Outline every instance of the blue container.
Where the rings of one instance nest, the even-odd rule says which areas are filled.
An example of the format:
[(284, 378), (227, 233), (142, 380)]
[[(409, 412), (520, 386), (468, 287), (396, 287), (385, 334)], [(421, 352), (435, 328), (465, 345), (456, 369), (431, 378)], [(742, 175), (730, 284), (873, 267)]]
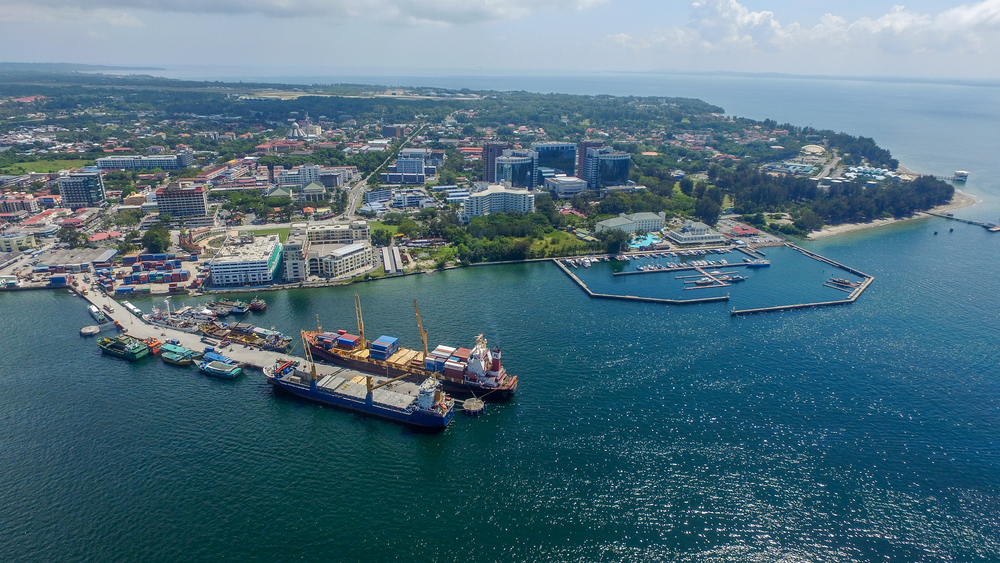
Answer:
[(166, 267), (162, 265), (158, 265), (157, 267), (156, 265), (156, 270), (159, 271), (163, 271), (165, 268)]
[(152, 260), (161, 262), (167, 260), (167, 254), (163, 253), (165, 254), (154, 254)]
[(143, 254), (139, 255), (139, 260), (143, 262), (152, 261), (154, 260), (154, 255), (152, 254)]
[(182, 263), (181, 259), (174, 259), (173, 261), (173, 265), (176, 267), (181, 267)]

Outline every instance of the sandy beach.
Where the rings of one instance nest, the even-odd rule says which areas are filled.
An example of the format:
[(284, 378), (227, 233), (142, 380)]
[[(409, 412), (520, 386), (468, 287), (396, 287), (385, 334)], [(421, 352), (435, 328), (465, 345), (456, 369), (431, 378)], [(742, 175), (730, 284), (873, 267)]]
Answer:
[[(928, 217), (926, 213), (918, 212), (912, 217), (901, 219), (890, 218), (877, 220), (865, 223), (848, 223), (823, 227), (821, 231), (810, 233), (808, 240), (814, 240), (865, 229), (880, 227), (898, 222)], [(968, 207), (978, 204), (980, 200), (956, 189), (951, 203), (936, 207), (930, 210), (937, 213), (947, 213), (960, 208)]]

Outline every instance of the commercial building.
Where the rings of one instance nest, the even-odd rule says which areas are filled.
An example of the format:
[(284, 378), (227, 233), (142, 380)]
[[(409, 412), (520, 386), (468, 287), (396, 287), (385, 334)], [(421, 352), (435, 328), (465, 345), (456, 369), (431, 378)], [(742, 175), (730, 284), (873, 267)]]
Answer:
[(587, 183), (581, 179), (571, 176), (558, 176), (545, 179), (545, 189), (552, 193), (558, 198), (563, 199), (568, 199), (576, 195), (581, 193), (587, 189)]
[(284, 169), (278, 172), (276, 178), (276, 183), (283, 185), (293, 185), (302, 187), (321, 180), (321, 174), (322, 170), (320, 166), (313, 164), (306, 164), (290, 169)]
[(693, 221), (688, 220), (684, 222), (681, 228), (667, 232), (666, 236), (673, 242), (680, 245), (699, 244), (716, 244), (725, 242), (725, 239), (717, 232), (713, 230), (707, 225), (701, 222)]
[(583, 140), (578, 144), (577, 155), (577, 173), (578, 177), (583, 177), (586, 168), (585, 164), (587, 153), (587, 149), (592, 148), (599, 148), (604, 147), (605, 143), (601, 140)]
[(58, 177), (58, 183), (63, 206), (73, 209), (78, 209), (84, 207), (101, 207), (106, 201), (105, 187), (99, 172), (80, 172)]
[[(554, 142), (540, 142), (531, 144), (531, 149), (536, 155), (536, 168), (550, 168), (554, 170), (556, 174), (564, 174), (568, 176), (576, 175), (577, 149), (576, 143)], [(536, 185), (541, 185), (540, 179)]]
[(388, 172), (381, 174), (382, 182), (390, 184), (423, 184), (428, 176), (436, 175), (436, 167), (426, 165), (426, 160), (429, 153), (426, 149), (401, 149), (394, 165), (388, 167)]
[(283, 274), (286, 282), (304, 281), (310, 275), (332, 278), (352, 276), (369, 270), (375, 267), (374, 254), (370, 244), (368, 223), (364, 221), (354, 221), (349, 224), (294, 225), (285, 244), (283, 254)]
[(203, 186), (195, 186), (190, 184), (172, 183), (167, 186), (156, 190), (155, 195), (158, 211), (162, 214), (166, 213), (178, 218), (201, 217), (208, 217), (208, 190)]
[(487, 215), (491, 213), (532, 213), (534, 209), (535, 194), (527, 190), (511, 189), (498, 185), (491, 185), (484, 190), (471, 194), (463, 204), (462, 219), (467, 222), (473, 217)]
[(13, 230), (0, 235), (0, 253), (16, 252), (36, 247), (36, 242), (34, 233), (29, 230)]
[(513, 188), (533, 189), (536, 185), (536, 161), (534, 152), (527, 150), (504, 150), (502, 156), (495, 158), (495, 171), (494, 176), (496, 184), (506, 184)]
[(272, 283), (280, 265), (282, 254), (282, 245), (278, 234), (256, 236), (252, 234), (246, 234), (234, 239), (229, 239), (223, 247), (212, 259), (210, 263), (211, 281), (214, 286), (264, 285)]
[(602, 147), (600, 148), (588, 148), (585, 160), (584, 179), (587, 183), (589, 189), (597, 190), (606, 186), (616, 186), (628, 184), (631, 160), (631, 155), (627, 153), (615, 153), (611, 147)]
[(181, 170), (190, 166), (195, 160), (193, 151), (181, 151), (176, 154), (170, 155), (138, 156), (110, 156), (96, 159), (96, 166), (102, 170), (135, 170), (160, 169), (167, 171)]
[(623, 213), (614, 218), (598, 222), (595, 227), (595, 232), (601, 232), (607, 230), (620, 230), (628, 233), (643, 232), (658, 232), (663, 228), (665, 220), (665, 213), (639, 212), (641, 213), (629, 214)]
[(496, 160), (504, 154), (502, 153), (510, 147), (509, 143), (500, 141), (489, 141), (483, 144), (482, 159), (483, 163), (484, 181), (491, 183), (498, 183), (496, 176)]

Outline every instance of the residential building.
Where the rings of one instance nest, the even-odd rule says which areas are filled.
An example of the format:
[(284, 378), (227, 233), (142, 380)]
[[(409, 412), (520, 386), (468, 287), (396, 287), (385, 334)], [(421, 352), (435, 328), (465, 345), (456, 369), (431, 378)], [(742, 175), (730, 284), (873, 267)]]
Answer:
[(59, 177), (58, 181), (62, 205), (75, 210), (84, 207), (100, 207), (106, 202), (106, 195), (103, 181), (99, 172), (78, 172)]
[(658, 232), (663, 228), (665, 220), (665, 213), (639, 212), (641, 213), (629, 214), (622, 213), (617, 217), (598, 222), (595, 227), (595, 232), (599, 232), (616, 229), (629, 233), (642, 232)]
[(256, 236), (252, 234), (244, 234), (235, 240), (231, 239), (212, 259), (210, 264), (211, 280), (213, 285), (223, 286), (256, 285), (266, 285), (272, 283), (280, 265), (283, 247), (278, 234)]
[(10, 213), (18, 211), (24, 211), (33, 214), (39, 212), (41, 208), (40, 199), (30, 194), (16, 193), (0, 196), (0, 212), (6, 213)]
[(181, 170), (190, 166), (194, 161), (194, 153), (190, 151), (181, 151), (176, 154), (170, 155), (138, 156), (110, 156), (96, 159), (96, 166), (102, 170), (127, 170), (160, 169), (167, 171)]
[(588, 148), (583, 179), (587, 181), (588, 189), (597, 190), (606, 186), (626, 185), (629, 179), (631, 155), (627, 153), (615, 153), (611, 147), (602, 147), (600, 148)]
[(587, 189), (587, 184), (585, 181), (573, 176), (558, 176), (545, 179), (545, 189), (552, 193), (558, 198), (563, 199), (568, 199), (576, 195), (581, 193)]
[(389, 138), (402, 138), (404, 134), (404, 125), (386, 125), (382, 127), (382, 136)]
[(668, 231), (665, 235), (673, 242), (681, 245), (696, 244), (716, 244), (725, 242), (725, 239), (717, 232), (713, 230), (707, 225), (701, 222), (688, 220), (684, 222), (680, 229)]
[(501, 141), (489, 141), (483, 144), (482, 159), (483, 163), (484, 181), (491, 183), (498, 183), (496, 176), (496, 160), (510, 147), (509, 143)]
[(208, 217), (208, 191), (204, 186), (178, 183), (172, 183), (165, 187), (157, 189), (155, 193), (158, 211), (162, 214), (166, 213), (178, 218), (197, 217)]
[(463, 206), (462, 219), (467, 222), (473, 217), (487, 215), (491, 213), (532, 213), (534, 209), (535, 194), (527, 190), (512, 189), (499, 185), (491, 185), (484, 190), (472, 194), (464, 201)]

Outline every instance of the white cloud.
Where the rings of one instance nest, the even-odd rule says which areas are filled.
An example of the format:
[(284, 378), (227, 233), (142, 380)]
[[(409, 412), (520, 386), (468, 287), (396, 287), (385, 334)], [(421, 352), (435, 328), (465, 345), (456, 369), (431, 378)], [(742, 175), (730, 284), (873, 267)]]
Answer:
[(695, 0), (691, 7), (691, 17), (685, 26), (660, 29), (644, 38), (621, 33), (607, 36), (608, 41), (625, 48), (640, 51), (656, 47), (676, 52), (785, 52), (835, 50), (854, 50), (865, 52), (874, 49), (895, 54), (959, 51), (985, 52), (997, 43), (997, 32), (1000, 28), (1000, 0), (986, 0), (949, 9), (935, 15), (920, 13), (896, 5), (890, 12), (876, 18), (863, 17), (852, 22), (833, 14), (825, 14), (815, 26), (807, 27), (797, 22), (783, 25), (772, 11), (751, 11), (736, 0)]
[(72, 9), (88, 12), (126, 9), (197, 14), (260, 14), (275, 17), (300, 18), (327, 16), (346, 18), (368, 18), (381, 21), (409, 24), (466, 24), (519, 18), (542, 9), (584, 10), (609, 0), (0, 0), (0, 21), (13, 21), (25, 12), (33, 12)]

